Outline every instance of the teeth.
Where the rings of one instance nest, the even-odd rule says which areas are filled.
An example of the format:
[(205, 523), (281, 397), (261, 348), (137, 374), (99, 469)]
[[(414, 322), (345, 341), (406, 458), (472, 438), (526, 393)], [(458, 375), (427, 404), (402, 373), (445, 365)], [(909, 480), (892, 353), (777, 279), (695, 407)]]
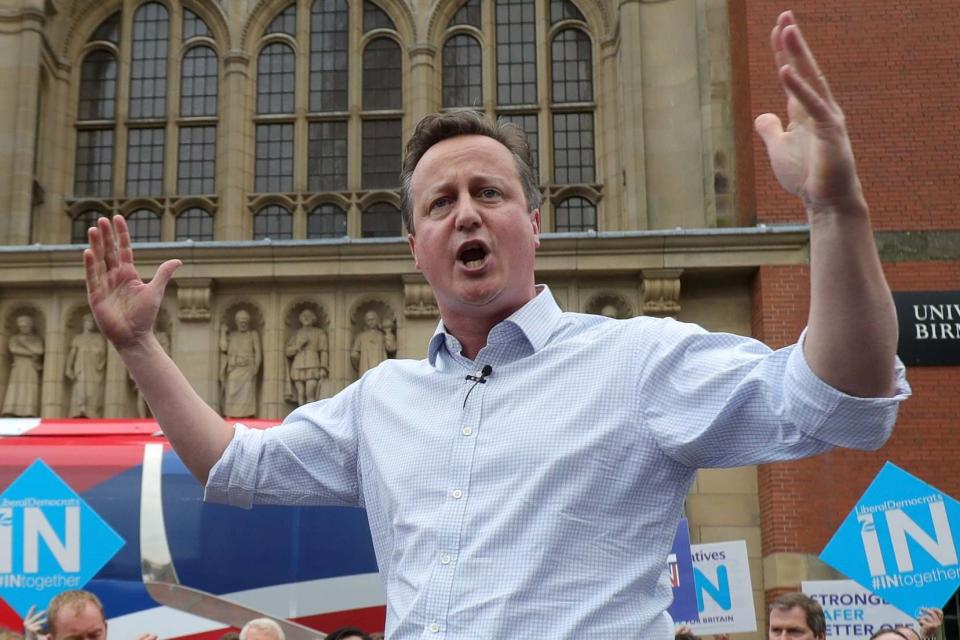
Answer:
[(483, 263), (483, 259), (475, 259), (477, 260), (472, 260), (465, 262), (465, 266), (469, 268), (475, 268), (481, 266)]

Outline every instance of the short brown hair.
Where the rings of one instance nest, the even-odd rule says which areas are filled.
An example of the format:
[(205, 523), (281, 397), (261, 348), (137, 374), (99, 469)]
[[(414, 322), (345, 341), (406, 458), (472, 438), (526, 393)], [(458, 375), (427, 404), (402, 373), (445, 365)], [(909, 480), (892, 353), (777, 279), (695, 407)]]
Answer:
[(68, 607), (73, 609), (75, 613), (81, 612), (87, 603), (91, 604), (99, 611), (101, 618), (105, 621), (104, 609), (102, 603), (96, 595), (88, 591), (82, 590), (72, 590), (62, 592), (53, 598), (50, 602), (47, 608), (47, 616), (49, 628), (51, 636), (56, 634), (55, 624), (60, 610)]
[(526, 134), (518, 125), (502, 119), (492, 122), (482, 113), (472, 109), (461, 109), (443, 113), (432, 114), (421, 119), (406, 146), (400, 177), (401, 211), (404, 224), (409, 233), (414, 234), (413, 207), (411, 188), (412, 176), (417, 164), (430, 147), (446, 139), (466, 135), (479, 135), (489, 137), (504, 145), (512, 154), (523, 189), (528, 211), (532, 212), (540, 206), (541, 199), (538, 179), (532, 167), (530, 149)]
[(799, 608), (804, 611), (807, 626), (811, 630), (815, 637), (825, 636), (826, 625), (823, 609), (817, 601), (805, 594), (798, 592), (790, 592), (777, 597), (771, 604), (768, 613), (774, 610), (787, 611), (794, 608)]

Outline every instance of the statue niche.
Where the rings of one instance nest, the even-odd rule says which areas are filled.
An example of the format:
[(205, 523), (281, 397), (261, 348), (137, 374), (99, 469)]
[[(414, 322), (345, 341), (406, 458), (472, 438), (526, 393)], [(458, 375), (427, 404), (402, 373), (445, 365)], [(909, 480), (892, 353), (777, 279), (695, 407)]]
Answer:
[(357, 307), (352, 317), (353, 332), (354, 338), (350, 356), (358, 377), (362, 377), (365, 372), (387, 359), (395, 357), (397, 349), (396, 330), (397, 321), (392, 309), (385, 303), (374, 300), (362, 304)]
[(284, 397), (287, 402), (302, 405), (319, 400), (323, 395), (324, 382), (329, 380), (329, 342), (326, 328), (328, 324), (327, 317), (320, 306), (310, 302), (295, 304), (286, 320), (288, 338), (285, 345), (285, 353), (287, 365), (286, 387)]
[(253, 305), (239, 304), (229, 308), (220, 327), (219, 348), (221, 353), (220, 358), (221, 412), (225, 416), (239, 418), (257, 416), (257, 392), (262, 362), (262, 345), (259, 329), (262, 325), (259, 312)]
[(88, 312), (80, 318), (81, 328), (71, 339), (65, 367), (65, 376), (70, 382), (70, 399), (68, 415), (72, 417), (101, 418), (103, 414), (107, 352), (106, 339), (99, 332), (92, 314)]
[(37, 330), (39, 314), (35, 309), (21, 309), (12, 313), (6, 324), (8, 337), (7, 348), (11, 358), (11, 362), (2, 409), (3, 416), (15, 416), (32, 417), (40, 415), (40, 405), (44, 349), (44, 342)]

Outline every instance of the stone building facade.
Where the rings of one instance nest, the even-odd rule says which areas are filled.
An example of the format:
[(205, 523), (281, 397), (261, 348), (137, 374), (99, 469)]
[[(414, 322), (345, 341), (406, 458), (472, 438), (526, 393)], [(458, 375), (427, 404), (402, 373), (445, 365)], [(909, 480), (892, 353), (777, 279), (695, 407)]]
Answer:
[[(166, 335), (173, 358), (209, 405), (222, 409), (225, 363), (220, 333), (236, 331), (236, 311), (245, 310), (263, 348), (254, 391), (257, 416), (280, 419), (292, 409), (287, 348), (304, 308), (313, 311), (327, 337), (328, 375), (320, 395), (331, 395), (357, 378), (353, 349), (370, 310), (396, 338), (392, 357), (422, 357), (439, 317), (430, 289), (414, 268), (399, 222), (397, 180), (402, 144), (422, 115), (447, 108), (470, 107), (516, 122), (530, 134), (543, 194), (543, 240), (537, 263), (538, 281), (549, 284), (564, 310), (672, 316), (717, 330), (756, 335), (776, 345), (792, 341), (802, 327), (808, 236), (801, 208), (777, 195), (749, 126), (753, 114), (783, 108), (763, 35), (777, 15), (772, 3), (726, 0), (1, 0), (0, 5), (0, 114), (0, 398), (6, 388), (13, 361), (7, 345), (25, 314), (43, 341), (40, 411), (47, 418), (70, 414), (72, 383), (64, 373), (86, 311), (81, 252), (85, 227), (99, 215), (126, 215), (144, 277), (171, 256), (184, 261), (165, 298), (156, 330)], [(784, 499), (756, 468), (702, 471), (686, 505), (695, 541), (747, 539), (761, 629), (764, 592), (794, 586), (795, 578), (824, 573), (810, 558), (810, 544), (781, 548), (764, 526)], [(103, 373), (103, 416), (138, 416), (137, 394), (115, 352), (108, 350)], [(804, 2), (815, 29), (825, 28), (830, 3)], [(855, 103), (858, 80), (843, 76), (837, 91)], [(802, 570), (784, 573), (783, 562), (797, 556)], [(823, 36), (823, 57), (830, 60), (832, 39)]]

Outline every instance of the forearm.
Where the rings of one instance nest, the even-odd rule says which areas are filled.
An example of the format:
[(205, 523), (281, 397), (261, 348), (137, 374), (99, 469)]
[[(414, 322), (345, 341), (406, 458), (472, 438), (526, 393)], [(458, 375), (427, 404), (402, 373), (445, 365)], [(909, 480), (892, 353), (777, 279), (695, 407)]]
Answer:
[(124, 348), (119, 353), (167, 438), (186, 466), (201, 483), (205, 484), (210, 470), (219, 459), (232, 438), (233, 428), (202, 400), (151, 332), (139, 341)]
[(813, 372), (828, 384), (851, 395), (863, 397), (890, 396), (895, 390), (894, 360), (898, 336), (896, 313), (875, 246), (866, 204), (860, 201), (842, 211), (820, 211), (811, 213), (811, 303), (804, 353)]

